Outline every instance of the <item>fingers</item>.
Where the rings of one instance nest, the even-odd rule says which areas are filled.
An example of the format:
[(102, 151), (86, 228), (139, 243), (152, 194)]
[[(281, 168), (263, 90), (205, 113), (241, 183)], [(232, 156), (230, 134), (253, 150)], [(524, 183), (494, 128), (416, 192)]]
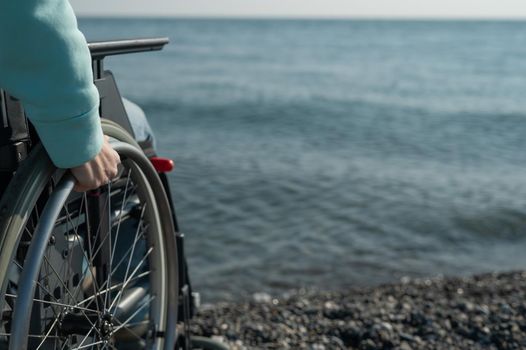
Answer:
[(77, 182), (74, 187), (73, 190), (76, 192), (86, 192), (90, 190), (89, 188), (82, 186)]
[(104, 171), (105, 169), (105, 176), (106, 176), (108, 180), (110, 180), (116, 177), (118, 173), (118, 166), (120, 163), (120, 157), (116, 151), (112, 149), (111, 149), (105, 160)]
[(113, 149), (109, 143), (109, 138), (105, 135), (101, 151), (91, 160), (80, 166), (71, 169), (72, 173), (77, 181), (74, 190), (78, 192), (83, 192), (97, 188), (109, 182), (118, 175), (118, 166), (120, 163), (120, 158), (117, 152)]
[(91, 178), (83, 178), (79, 176), (73, 189), (74, 191), (79, 192), (85, 192), (87, 191), (96, 189), (105, 185), (109, 183), (110, 179), (106, 176), (102, 176), (97, 179)]
[(78, 192), (84, 192), (96, 189), (110, 182), (117, 175), (117, 171), (106, 171), (103, 167), (91, 167), (87, 166), (80, 169), (71, 169), (72, 173), (77, 180), (75, 185), (74, 190)]

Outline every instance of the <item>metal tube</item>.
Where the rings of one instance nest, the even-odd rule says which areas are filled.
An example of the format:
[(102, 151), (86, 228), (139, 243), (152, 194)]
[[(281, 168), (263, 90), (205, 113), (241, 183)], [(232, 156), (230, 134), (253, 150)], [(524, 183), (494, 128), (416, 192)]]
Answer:
[(93, 59), (101, 59), (106, 56), (113, 55), (148, 51), (161, 50), (169, 41), (169, 39), (165, 37), (153, 38), (137, 39), (121, 40), (109, 41), (93, 42), (87, 43)]

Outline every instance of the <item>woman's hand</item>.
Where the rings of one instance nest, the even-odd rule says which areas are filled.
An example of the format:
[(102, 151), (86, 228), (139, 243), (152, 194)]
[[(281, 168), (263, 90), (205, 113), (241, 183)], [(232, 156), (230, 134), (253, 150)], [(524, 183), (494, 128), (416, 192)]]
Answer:
[(71, 171), (77, 181), (74, 190), (78, 192), (83, 192), (97, 188), (107, 183), (116, 176), (118, 171), (117, 167), (120, 163), (120, 158), (117, 152), (113, 149), (109, 143), (109, 138), (104, 136), (103, 144), (100, 152), (91, 160), (77, 167), (71, 168)]

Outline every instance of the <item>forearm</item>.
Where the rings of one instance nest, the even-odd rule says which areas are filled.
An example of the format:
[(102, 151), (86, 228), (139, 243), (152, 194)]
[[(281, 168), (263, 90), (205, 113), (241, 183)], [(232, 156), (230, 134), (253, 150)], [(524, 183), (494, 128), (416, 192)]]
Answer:
[(27, 114), (34, 125), (53, 162), (60, 167), (67, 168), (79, 165), (94, 157), (100, 150), (102, 143), (102, 135), (98, 111), (99, 99), (98, 91), (93, 84), (90, 54), (84, 37), (77, 27), (76, 19), (68, 0), (0, 0), (0, 85), (22, 101)]

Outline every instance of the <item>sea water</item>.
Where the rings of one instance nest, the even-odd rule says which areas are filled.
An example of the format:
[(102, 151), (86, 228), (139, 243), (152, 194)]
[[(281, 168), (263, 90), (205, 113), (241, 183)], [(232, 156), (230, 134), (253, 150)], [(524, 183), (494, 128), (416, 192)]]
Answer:
[(180, 225), (186, 237), (186, 252), (194, 289), (202, 293), (205, 301), (241, 298), (260, 291), (276, 295), (298, 287), (334, 289), (396, 281), (405, 276), (464, 275), (526, 267), (526, 31), (526, 22), (454, 21), (134, 19), (82, 18), (79, 25), (89, 41), (146, 37), (169, 36), (172, 42), (163, 51), (106, 58), (106, 67), (116, 75), (121, 93), (143, 107), (157, 136), (159, 155), (174, 158), (176, 170), (169, 175)]

